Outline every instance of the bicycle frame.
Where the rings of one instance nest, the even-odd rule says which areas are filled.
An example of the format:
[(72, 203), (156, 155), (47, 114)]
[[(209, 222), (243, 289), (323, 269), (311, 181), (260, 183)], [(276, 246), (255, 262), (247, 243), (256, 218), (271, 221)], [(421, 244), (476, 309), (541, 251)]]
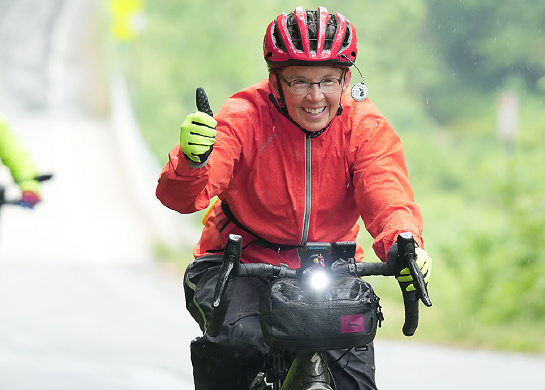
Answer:
[(333, 388), (330, 385), (331, 376), (328, 368), (326, 356), (320, 352), (299, 352), (293, 361), (282, 383), (281, 390), (286, 390), (290, 389), (295, 390), (301, 389), (306, 383), (312, 383), (312, 389), (320, 389), (329, 390)]

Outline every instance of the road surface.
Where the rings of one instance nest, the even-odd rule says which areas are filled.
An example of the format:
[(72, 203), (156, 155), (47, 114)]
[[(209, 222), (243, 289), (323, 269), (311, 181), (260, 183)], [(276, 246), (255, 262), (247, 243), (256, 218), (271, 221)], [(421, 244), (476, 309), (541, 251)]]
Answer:
[[(154, 238), (195, 240), (195, 232), (185, 229), (183, 219), (173, 220), (173, 213), (160, 206), (153, 196), (154, 184), (159, 167), (151, 161), (134, 130), (134, 123), (121, 81), (115, 77), (105, 80), (96, 71), (98, 52), (89, 42), (90, 25), (100, 2), (91, 0), (0, 0), (0, 110), (6, 114), (31, 151), (42, 171), (54, 173), (54, 180), (43, 185), (43, 202), (33, 211), (13, 207), (2, 210), (0, 229), (0, 390), (82, 390), (193, 389), (188, 349), (190, 340), (198, 334), (198, 328), (185, 312), (180, 276), (159, 267), (153, 261), (152, 243)], [(378, 339), (376, 343), (377, 381), (382, 390), (397, 389), (542, 389), (541, 370), (545, 368), (545, 358), (522, 355), (448, 349), (412, 343), (396, 343)], [(106, 101), (110, 102), (110, 115), (105, 114)], [(0, 172), (2, 182), (8, 178), (5, 170)], [(173, 230), (180, 233), (174, 238), (167, 233)]]
[[(141, 161), (127, 162), (134, 150), (121, 148), (119, 137), (132, 129), (117, 129), (117, 125), (130, 126), (122, 86), (113, 79), (112, 91), (89, 63), (97, 63), (98, 50), (88, 45), (91, 20), (100, 2), (84, 0), (0, 0), (0, 108), (32, 153), (41, 171), (54, 174), (54, 179), (42, 186), (42, 203), (33, 211), (13, 207), (3, 208), (0, 222), (0, 390), (192, 389), (189, 341), (198, 334), (198, 328), (185, 311), (180, 276), (155, 266), (152, 253), (153, 238), (162, 237), (156, 218), (163, 210), (170, 216), (175, 216), (153, 199), (153, 186), (160, 169), (155, 165), (139, 171), (141, 182), (135, 183), (135, 172), (126, 172), (128, 164), (140, 168)], [(111, 96), (121, 99), (107, 116), (103, 101)], [(4, 184), (9, 177), (4, 167), (0, 174)], [(128, 139), (126, 145), (138, 145), (138, 141)], [(163, 220), (166, 227), (173, 221)]]

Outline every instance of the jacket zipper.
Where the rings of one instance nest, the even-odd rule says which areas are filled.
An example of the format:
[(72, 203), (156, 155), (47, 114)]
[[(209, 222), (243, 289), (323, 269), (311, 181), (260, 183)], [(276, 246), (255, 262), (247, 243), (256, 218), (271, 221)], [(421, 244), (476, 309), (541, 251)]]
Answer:
[(308, 237), (310, 221), (311, 205), (311, 192), (312, 188), (311, 177), (311, 169), (312, 165), (311, 160), (311, 139), (309, 135), (305, 135), (305, 205), (304, 214), (303, 227), (300, 245), (306, 244)]

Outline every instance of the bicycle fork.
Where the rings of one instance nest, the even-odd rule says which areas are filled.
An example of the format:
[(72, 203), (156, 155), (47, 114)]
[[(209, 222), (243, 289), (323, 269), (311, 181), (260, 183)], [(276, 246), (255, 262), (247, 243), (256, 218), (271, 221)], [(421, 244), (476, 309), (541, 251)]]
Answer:
[(281, 390), (295, 389), (308, 390), (332, 390), (332, 387), (329, 385), (330, 381), (330, 377), (327, 364), (327, 359), (324, 354), (316, 352), (300, 352), (296, 357), (290, 368), (283, 384)]

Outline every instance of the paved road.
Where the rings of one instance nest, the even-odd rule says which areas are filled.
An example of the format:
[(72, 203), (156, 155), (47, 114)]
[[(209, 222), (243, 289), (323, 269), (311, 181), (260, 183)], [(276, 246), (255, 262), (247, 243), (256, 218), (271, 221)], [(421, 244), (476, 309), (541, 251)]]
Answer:
[[(152, 197), (157, 166), (148, 160), (134, 131), (124, 96), (123, 84), (112, 78), (112, 116), (98, 115), (110, 93), (88, 64), (96, 61), (96, 51), (88, 45), (88, 20), (100, 2), (91, 0), (0, 0), (0, 110), (7, 114), (35, 157), (42, 170), (55, 173), (55, 180), (43, 186), (43, 203), (34, 211), (12, 208), (3, 210), (0, 226), (0, 390), (127, 389), (192, 389), (188, 343), (199, 331), (184, 309), (180, 276), (153, 265), (150, 238), (166, 235), (159, 227), (178, 223)], [(521, 355), (455, 350), (416, 344), (402, 344), (377, 340), (377, 380), (382, 390), (404, 388), (425, 390), (438, 389), (542, 389), (541, 371), (545, 366), (545, 359)], [(188, 241), (194, 240), (194, 234), (177, 227)], [(120, 136), (131, 147), (121, 149)], [(0, 171), (0, 178), (7, 178), (6, 172)]]
[[(96, 60), (96, 49), (87, 46), (89, 29), (87, 22), (95, 13), (100, 1), (82, 0), (0, 0), (0, 107), (29, 148), (42, 171), (55, 173), (54, 180), (43, 185), (42, 194), (44, 201), (33, 211), (13, 207), (2, 210), (0, 229), (0, 390), (123, 389), (191, 389), (192, 385), (188, 345), (199, 329), (185, 312), (180, 277), (155, 266), (152, 260), (151, 240), (164, 234), (156, 225), (170, 226), (171, 220), (156, 221), (168, 211), (153, 199), (154, 182), (159, 172), (156, 165), (139, 170), (140, 178), (126, 171), (127, 161), (139, 141), (129, 140), (131, 150), (120, 149), (119, 134), (131, 133), (130, 118), (126, 117), (126, 102), (122, 100), (112, 107), (112, 116), (99, 115), (110, 92), (93, 68), (88, 66), (89, 60)], [(122, 84), (114, 83), (112, 95), (123, 98)], [(139, 168), (146, 156), (144, 150), (131, 165)], [(0, 174), (3, 184), (9, 177), (4, 167)]]

